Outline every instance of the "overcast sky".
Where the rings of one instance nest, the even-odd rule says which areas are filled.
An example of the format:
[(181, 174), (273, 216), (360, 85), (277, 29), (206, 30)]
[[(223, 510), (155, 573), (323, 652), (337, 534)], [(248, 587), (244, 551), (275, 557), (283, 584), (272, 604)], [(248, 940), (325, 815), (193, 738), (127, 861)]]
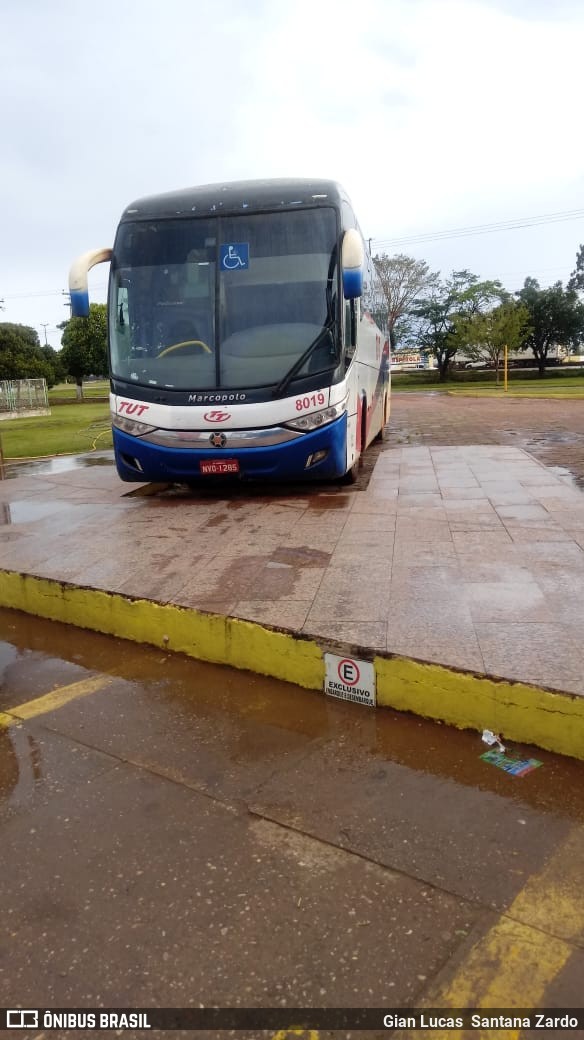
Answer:
[[(146, 194), (217, 181), (272, 176), (325, 176), (341, 181), (350, 193), (364, 234), (373, 239), (373, 252), (405, 252), (428, 261), (436, 271), (468, 268), (481, 277), (499, 277), (509, 290), (518, 289), (529, 274), (545, 285), (568, 278), (584, 235), (584, 136), (582, 132), (581, 62), (584, 51), (584, 5), (581, 0), (308, 0), (106, 0), (91, 5), (72, 0), (2, 0), (0, 161), (0, 297), (6, 302), (0, 320), (32, 324), (56, 348), (61, 344), (56, 325), (68, 315), (64, 296), (69, 266), (79, 252), (112, 244), (119, 215), (131, 200)], [(510, 231), (453, 237), (431, 242), (395, 242), (442, 231), (572, 211), (582, 215)], [(90, 275), (94, 301), (104, 301), (107, 269), (101, 265)]]

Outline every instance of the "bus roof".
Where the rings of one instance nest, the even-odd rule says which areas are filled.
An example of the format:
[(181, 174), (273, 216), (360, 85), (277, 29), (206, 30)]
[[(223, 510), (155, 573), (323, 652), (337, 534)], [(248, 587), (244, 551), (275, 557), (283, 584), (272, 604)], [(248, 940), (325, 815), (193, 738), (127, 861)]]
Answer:
[(200, 216), (212, 214), (237, 214), (243, 211), (271, 211), (290, 208), (305, 208), (330, 205), (338, 206), (342, 201), (349, 202), (347, 194), (339, 184), (331, 180), (302, 178), (298, 179), (273, 179), (240, 181), (203, 185), (138, 199), (125, 209), (120, 222), (180, 216)]

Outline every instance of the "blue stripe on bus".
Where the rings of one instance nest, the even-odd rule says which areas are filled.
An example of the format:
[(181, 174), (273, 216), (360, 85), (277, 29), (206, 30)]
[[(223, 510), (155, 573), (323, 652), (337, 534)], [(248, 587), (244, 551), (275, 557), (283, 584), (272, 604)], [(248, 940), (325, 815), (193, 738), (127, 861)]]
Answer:
[(71, 310), (72, 317), (87, 317), (89, 314), (89, 297), (88, 290), (76, 290), (70, 292)]
[[(199, 462), (212, 459), (238, 459), (241, 477), (252, 479), (278, 479), (303, 478), (325, 479), (343, 476), (347, 469), (347, 417), (344, 413), (340, 418), (320, 429), (305, 434), (292, 441), (266, 447), (230, 449), (229, 444), (223, 449), (192, 450), (165, 447), (151, 444), (139, 438), (134, 438), (114, 427), (113, 432), (116, 463), (119, 475), (124, 481), (143, 482), (184, 482), (202, 479), (199, 469)], [(308, 456), (320, 450), (327, 450), (327, 456), (309, 469), (305, 468)], [(141, 469), (127, 461), (133, 459), (139, 462)]]
[(361, 297), (363, 290), (363, 272), (361, 268), (343, 269), (343, 291), (346, 299), (352, 299)]

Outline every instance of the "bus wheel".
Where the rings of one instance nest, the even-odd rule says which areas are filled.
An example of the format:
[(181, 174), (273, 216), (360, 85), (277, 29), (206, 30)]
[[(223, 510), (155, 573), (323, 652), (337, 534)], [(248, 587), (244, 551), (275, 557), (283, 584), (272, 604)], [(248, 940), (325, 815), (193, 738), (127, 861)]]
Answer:
[(382, 425), (379, 431), (376, 435), (374, 439), (376, 442), (384, 440), (385, 427), (387, 419), (386, 420), (387, 412), (387, 392), (384, 396), (383, 405), (383, 412)]
[(366, 420), (367, 414), (367, 401), (364, 393), (361, 400), (361, 426), (360, 453), (351, 468), (343, 475), (343, 483), (350, 485), (355, 484), (358, 478), (367, 442), (366, 440), (367, 434)]
[(358, 478), (360, 466), (361, 457), (358, 457), (352, 467), (343, 475), (342, 479), (342, 483), (346, 485), (354, 485)]

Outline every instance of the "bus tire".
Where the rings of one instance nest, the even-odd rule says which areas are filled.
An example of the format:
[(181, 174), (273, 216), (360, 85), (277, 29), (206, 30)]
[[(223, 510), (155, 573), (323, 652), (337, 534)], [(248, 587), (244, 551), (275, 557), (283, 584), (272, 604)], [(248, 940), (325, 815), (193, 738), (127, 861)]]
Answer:
[(346, 485), (354, 485), (358, 479), (361, 457), (360, 455), (356, 460), (353, 465), (342, 477), (342, 483)]
[(364, 452), (366, 448), (366, 428), (367, 402), (364, 394), (362, 398), (361, 421), (361, 449), (359, 454), (352, 466), (343, 476), (343, 483), (349, 485), (354, 485), (358, 478), (363, 458)]
[(375, 442), (383, 441), (384, 439), (385, 430), (387, 419), (387, 390), (384, 395), (383, 402), (382, 420), (382, 424), (380, 429), (374, 438)]

